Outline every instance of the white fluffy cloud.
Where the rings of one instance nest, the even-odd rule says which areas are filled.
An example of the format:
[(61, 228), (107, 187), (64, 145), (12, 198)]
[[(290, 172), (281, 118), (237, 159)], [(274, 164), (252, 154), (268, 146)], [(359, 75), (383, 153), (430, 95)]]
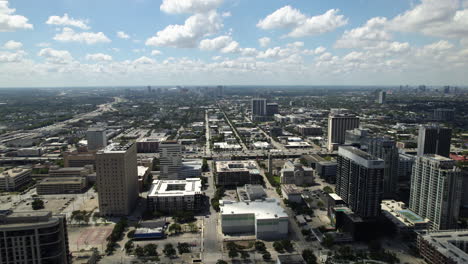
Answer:
[(94, 54), (87, 54), (86, 57), (87, 60), (98, 61), (102, 62), (111, 61), (113, 60), (112, 56), (106, 54), (100, 53), (96, 53)]
[(220, 16), (214, 11), (211, 11), (206, 14), (196, 14), (188, 18), (183, 25), (170, 25), (155, 34), (157, 35), (146, 40), (146, 45), (151, 46), (166, 46), (180, 48), (191, 48), (196, 47), (199, 40), (204, 37), (217, 33), (223, 26)]
[(389, 33), (386, 29), (387, 19), (383, 17), (376, 17), (367, 21), (366, 24), (361, 27), (355, 28), (351, 30), (346, 30), (340, 39), (336, 42), (335, 47), (338, 48), (359, 48), (371, 46), (374, 46), (378, 44), (383, 41), (388, 41), (391, 39), (391, 35)]
[(45, 58), (47, 62), (54, 64), (67, 64), (72, 62), (73, 58), (69, 51), (63, 50), (57, 50), (50, 48), (46, 48), (39, 51), (38, 56), (44, 57)]
[(54, 40), (62, 42), (76, 42), (90, 44), (103, 43), (107, 43), (112, 41), (103, 33), (101, 32), (96, 33), (90, 32), (84, 32), (78, 33), (73, 30), (73, 29), (66, 27), (64, 28), (63, 28), (62, 32), (54, 36)]
[(117, 33), (117, 37), (121, 38), (122, 39), (128, 39), (131, 37), (123, 31), (118, 31)]
[(2, 46), (6, 49), (12, 50), (19, 49), (23, 47), (23, 44), (21, 42), (17, 42), (12, 40), (8, 41)]
[(155, 56), (163, 54), (162, 53), (162, 52), (158, 50), (152, 50), (151, 55)]
[(287, 35), (287, 36), (296, 38), (317, 35), (332, 31), (339, 27), (343, 26), (347, 24), (347, 20), (343, 15), (339, 15), (339, 9), (331, 9), (320, 15), (309, 17), (303, 14), (297, 9), (295, 9), (288, 5), (277, 10), (257, 23), (257, 27), (267, 30), (280, 28), (292, 30)]
[(214, 10), (223, 3), (223, 0), (163, 0), (163, 1), (159, 9), (164, 12), (173, 14), (190, 13), (204, 13), (209, 11)]
[(77, 19), (72, 18), (66, 13), (62, 16), (64, 17), (56, 16), (50, 16), (46, 22), (46, 24), (50, 25), (67, 26), (71, 26), (86, 30), (90, 29), (91, 28), (87, 25), (88, 21), (87, 20)]
[(151, 64), (155, 64), (157, 62), (153, 59), (149, 58), (145, 56), (143, 56), (133, 61), (133, 64), (137, 65), (140, 64), (147, 65)]
[(20, 29), (33, 29), (33, 25), (28, 23), (28, 19), (24, 16), (15, 14), (16, 11), (17, 10), (9, 7), (9, 2), (4, 0), (0, 0), (0, 32), (5, 32), (14, 31)]
[(220, 51), (223, 53), (231, 53), (238, 52), (239, 50), (239, 43), (235, 41), (229, 36), (221, 36), (216, 38), (210, 39), (205, 39), (200, 42), (199, 47), (202, 50), (215, 50)]
[(26, 54), (24, 51), (20, 50), (19, 51), (13, 52), (4, 52), (0, 51), (0, 63), (16, 63), (21, 62)]
[(271, 39), (267, 37), (265, 37), (258, 39), (258, 40), (260, 47), (266, 48), (265, 47), (269, 46), (270, 42), (271, 44)]

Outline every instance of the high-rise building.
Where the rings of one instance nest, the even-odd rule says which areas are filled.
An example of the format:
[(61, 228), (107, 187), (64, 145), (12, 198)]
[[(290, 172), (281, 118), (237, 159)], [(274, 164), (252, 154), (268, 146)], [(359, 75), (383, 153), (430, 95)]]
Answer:
[(107, 140), (106, 131), (104, 128), (96, 127), (92, 127), (88, 129), (87, 133), (88, 149), (91, 150), (97, 150), (107, 146)]
[(181, 156), (182, 146), (175, 141), (164, 141), (159, 144), (160, 162), (160, 179), (167, 180), (175, 180), (179, 179), (179, 173), (181, 169), (182, 165), (182, 158)]
[(52, 216), (51, 212), (37, 211), (13, 212), (9, 210), (4, 211), (0, 211), (0, 263), (37, 263), (66, 264), (71, 263), (70, 258), (66, 222), (64, 216)]
[(419, 130), (418, 141), (418, 146), (417, 155), (420, 156), (427, 154), (435, 154), (440, 155), (445, 157), (449, 157), (451, 141), (452, 131), (450, 128), (445, 128), (437, 126), (420, 126)]
[(266, 108), (266, 115), (269, 116), (274, 116), (274, 115), (279, 113), (279, 107), (277, 103), (267, 103)]
[(413, 166), (413, 170), (411, 180), (411, 186), (409, 208), (417, 214), (430, 220), (430, 230), (439, 230), (448, 229), (456, 227), (458, 219), (462, 193), (463, 179), (460, 169), (455, 166), (455, 161), (439, 155), (431, 155), (418, 156)]
[(359, 118), (353, 115), (343, 114), (333, 114), (329, 116), (328, 123), (328, 149), (332, 152), (335, 144), (341, 144), (345, 143), (345, 135), (347, 130), (351, 130), (359, 127)]
[(253, 98), (252, 101), (252, 118), (256, 117), (257, 116), (266, 116), (267, 114), (267, 100), (262, 98)]
[(336, 193), (343, 199), (351, 210), (358, 216), (364, 218), (372, 218), (378, 216), (381, 210), (380, 206), (382, 197), (384, 169), (384, 161), (365, 152), (354, 147), (346, 146), (348, 147), (339, 147), (337, 161)]
[(439, 108), (434, 110), (434, 120), (446, 122), (449, 121), (453, 121), (455, 118), (455, 110), (453, 109), (445, 109)]
[(99, 208), (101, 215), (120, 215), (118, 216), (128, 215), (132, 212), (136, 204), (138, 197), (138, 175), (137, 162), (136, 145), (131, 143), (126, 145), (121, 145), (114, 143), (102, 150), (97, 152), (96, 159), (96, 179), (98, 191), (99, 203)]
[(398, 179), (399, 173), (398, 169), (399, 161), (399, 154), (398, 149), (394, 140), (389, 139), (385, 138), (371, 138), (368, 142), (368, 152), (372, 155), (384, 160), (384, 171), (383, 194), (383, 198), (390, 198), (394, 197), (397, 191), (398, 185)]
[(378, 103), (381, 104), (385, 104), (386, 102), (386, 92), (384, 91), (379, 91), (378, 96)]

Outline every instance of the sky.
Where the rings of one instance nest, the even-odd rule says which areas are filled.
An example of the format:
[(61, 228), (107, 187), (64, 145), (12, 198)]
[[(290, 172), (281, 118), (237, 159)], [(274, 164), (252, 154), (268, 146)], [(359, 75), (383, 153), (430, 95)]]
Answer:
[(131, 85), (368, 85), (449, 85), (466, 86), (468, 82), (468, 0), (78, 0), (0, 0), (0, 87), (122, 86)]

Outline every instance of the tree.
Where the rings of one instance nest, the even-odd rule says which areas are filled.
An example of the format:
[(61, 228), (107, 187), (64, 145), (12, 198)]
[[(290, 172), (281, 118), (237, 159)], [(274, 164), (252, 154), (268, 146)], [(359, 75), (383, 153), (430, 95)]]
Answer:
[(331, 187), (327, 186), (326, 185), (323, 189), (324, 192), (329, 193), (334, 193), (333, 189)]
[(175, 254), (176, 256), (176, 251), (173, 246), (172, 244), (165, 244), (163, 251), (163, 252), (166, 256), (170, 258), (174, 256)]
[(190, 251), (190, 245), (187, 243), (178, 243), (177, 247), (179, 252), (179, 254), (188, 253), (190, 253), (191, 249)]
[(293, 245), (290, 240), (282, 240), (281, 243), (283, 247), (286, 251), (292, 251), (294, 249)]
[(180, 233), (182, 229), (181, 225), (176, 223), (175, 223), (171, 225), (170, 225), (168, 230), (170, 231), (168, 232)]
[(237, 250), (238, 248), (238, 247), (234, 242), (230, 241), (226, 244), (226, 248), (229, 250)]
[(241, 258), (245, 260), (249, 258), (250, 256), (250, 254), (246, 251), (242, 251), (240, 252), (241, 254)]
[(36, 198), (36, 200), (35, 198), (31, 204), (33, 210), (37, 210), (42, 209), (44, 208), (44, 204), (43, 200), (42, 200), (38, 198)]
[(264, 252), (266, 251), (266, 247), (264, 243), (260, 241), (256, 241), (254, 245), (255, 245), (255, 249), (260, 252)]
[(228, 256), (230, 257), (228, 258), (235, 258), (239, 255), (237, 249), (233, 249), (235, 250), (229, 250)]
[(209, 169), (208, 163), (206, 159), (207, 158), (203, 158), (202, 169), (203, 172), (207, 172)]
[(303, 250), (302, 255), (307, 264), (315, 264), (317, 263), (317, 259), (315, 255), (314, 255), (312, 250), (306, 249), (307, 250)]
[(266, 261), (272, 260), (271, 259), (271, 254), (267, 251), (263, 253), (262, 258)]
[(127, 238), (131, 238), (129, 239), (133, 238), (136, 230), (132, 230), (127, 233)]
[(144, 252), (146, 256), (155, 256), (159, 255), (157, 253), (157, 245), (153, 244), (148, 244), (146, 245), (145, 245), (143, 249), (144, 249)]
[(334, 238), (329, 234), (325, 234), (322, 244), (324, 245), (322, 246), (329, 248), (333, 246), (334, 242)]
[(283, 244), (279, 241), (275, 241), (273, 244), (273, 246), (275, 250), (275, 251), (279, 252), (283, 252), (284, 250)]
[(124, 247), (127, 254), (130, 254), (134, 248), (134, 243), (130, 240), (131, 241), (127, 241)]
[(194, 233), (198, 231), (198, 226), (194, 223), (189, 223), (188, 226), (190, 230), (190, 232), (193, 232)]
[(145, 254), (144, 249), (138, 245), (137, 246), (134, 251), (135, 255), (138, 257), (143, 257)]
[(301, 231), (302, 235), (306, 236), (310, 236), (312, 233), (313, 232), (309, 229), (302, 229)]
[(223, 260), (219, 260), (215, 263), (218, 264), (229, 264), (225, 261)]

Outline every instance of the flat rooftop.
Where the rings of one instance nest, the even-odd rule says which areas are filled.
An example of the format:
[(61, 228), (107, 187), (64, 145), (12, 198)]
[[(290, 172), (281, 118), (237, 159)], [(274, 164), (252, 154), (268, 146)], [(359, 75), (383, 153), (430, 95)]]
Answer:
[(220, 201), (220, 213), (223, 215), (251, 214), (255, 215), (256, 219), (266, 219), (285, 218), (289, 218), (285, 211), (285, 209), (280, 206), (279, 201), (273, 198), (267, 198), (267, 199), (259, 201), (240, 202), (226, 201)]
[(354, 147), (348, 146), (340, 146), (338, 150), (338, 154), (343, 157), (350, 159), (354, 162), (365, 167), (370, 168), (376, 169), (379, 168), (384, 168), (384, 162), (383, 160), (376, 157)]
[(463, 264), (468, 263), (468, 254), (464, 251), (455, 245), (458, 244), (464, 247), (468, 242), (468, 231), (440, 231), (438, 232), (434, 232), (419, 236), (423, 239), (436, 249), (440, 253), (446, 257), (452, 259), (455, 263), (459, 264)]
[(14, 168), (12, 169), (11, 169), (4, 171), (0, 173), (0, 178), (10, 177), (12, 178), (32, 170), (24, 168)]
[(193, 195), (197, 193), (201, 192), (202, 183), (201, 185), (201, 179), (197, 178), (188, 178), (184, 180), (157, 180), (153, 181), (153, 184), (149, 193), (148, 192), (148, 197), (176, 196), (187, 195)]
[(81, 184), (86, 179), (83, 177), (49, 177), (47, 178), (46, 178), (39, 183), (39, 185), (46, 185), (65, 184)]
[(239, 161), (235, 160), (237, 161), (217, 161), (216, 164), (216, 171), (219, 172), (224, 172), (233, 171), (231, 172), (240, 171), (245, 171), (258, 170), (258, 167), (255, 161), (249, 160), (244, 161), (240, 160)]
[(126, 144), (127, 145), (122, 145), (118, 143), (114, 143), (109, 145), (102, 150), (97, 153), (124, 153), (134, 144), (130, 143)]

